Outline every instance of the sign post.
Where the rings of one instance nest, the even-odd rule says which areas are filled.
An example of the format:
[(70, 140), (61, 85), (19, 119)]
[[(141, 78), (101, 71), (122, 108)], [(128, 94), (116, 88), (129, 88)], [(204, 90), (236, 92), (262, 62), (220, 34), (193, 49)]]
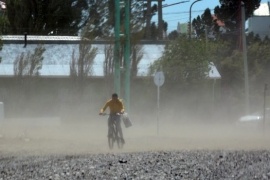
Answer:
[(162, 71), (158, 71), (157, 73), (156, 71), (154, 78), (154, 82), (157, 87), (157, 134), (159, 134), (159, 112), (160, 96), (160, 88), (164, 83), (165, 79), (164, 74)]

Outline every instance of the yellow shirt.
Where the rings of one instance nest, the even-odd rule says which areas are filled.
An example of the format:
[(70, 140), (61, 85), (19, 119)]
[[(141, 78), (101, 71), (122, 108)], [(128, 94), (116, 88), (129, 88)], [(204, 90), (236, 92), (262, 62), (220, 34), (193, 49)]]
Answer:
[(110, 111), (111, 114), (123, 112), (122, 113), (124, 112), (124, 107), (122, 101), (120, 99), (114, 100), (110, 99), (112, 100), (107, 101), (103, 108), (102, 108), (100, 112), (102, 113), (107, 109), (105, 108), (109, 107)]

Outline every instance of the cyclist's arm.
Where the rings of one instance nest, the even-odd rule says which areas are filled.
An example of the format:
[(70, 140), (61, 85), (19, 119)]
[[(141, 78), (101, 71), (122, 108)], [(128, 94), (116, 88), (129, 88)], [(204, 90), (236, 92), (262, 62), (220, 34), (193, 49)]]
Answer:
[(121, 107), (120, 113), (123, 114), (125, 110), (124, 107), (122, 100), (120, 100), (121, 104), (120, 109)]
[(104, 112), (107, 108), (109, 105), (108, 101), (100, 111), (100, 114), (104, 113)]

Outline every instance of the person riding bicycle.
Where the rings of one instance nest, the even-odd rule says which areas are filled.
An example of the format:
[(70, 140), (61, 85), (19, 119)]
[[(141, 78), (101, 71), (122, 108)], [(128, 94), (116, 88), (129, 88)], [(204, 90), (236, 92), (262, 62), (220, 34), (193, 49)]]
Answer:
[(118, 98), (118, 94), (117, 93), (113, 93), (112, 96), (112, 98), (106, 102), (104, 106), (100, 111), (99, 115), (102, 115), (109, 106), (110, 111), (110, 115), (108, 119), (108, 136), (110, 136), (112, 132), (109, 131), (111, 131), (110, 126), (112, 125), (113, 121), (116, 121), (116, 128), (118, 129), (120, 136), (121, 139), (123, 144), (125, 143), (123, 136), (121, 125), (121, 119), (120, 114), (123, 114), (124, 112), (124, 106), (122, 100)]

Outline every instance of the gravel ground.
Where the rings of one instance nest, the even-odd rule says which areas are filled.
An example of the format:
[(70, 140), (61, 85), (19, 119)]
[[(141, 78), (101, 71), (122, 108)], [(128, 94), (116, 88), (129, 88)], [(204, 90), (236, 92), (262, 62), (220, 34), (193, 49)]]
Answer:
[(71, 155), (63, 156), (59, 155), (39, 156), (13, 156), (0, 158), (0, 179), (55, 179), (53, 180), (62, 179), (270, 179), (270, 151), (211, 151), (201, 150), (199, 151), (169, 151), (122, 153), (90, 154), (86, 155)]
[(124, 129), (124, 133), (126, 138), (126, 143), (123, 150), (116, 150), (110, 151), (107, 144), (106, 133), (106, 123), (100, 122), (100, 124), (83, 124), (79, 126), (71, 126), (61, 129), (46, 131), (42, 129), (28, 131), (28, 137), (23, 137), (19, 136), (21, 127), (17, 129), (12, 128), (4, 128), (4, 134), (0, 140), (0, 180), (20, 180), (49, 179), (53, 180), (78, 179), (111, 179), (153, 179), (157, 180), (162, 179), (209, 179), (213, 180), (222, 179), (270, 179), (270, 133), (252, 132), (245, 129), (241, 131), (237, 129), (224, 126), (167, 126), (163, 125), (159, 135), (156, 135), (156, 126), (135, 126), (128, 130)]

